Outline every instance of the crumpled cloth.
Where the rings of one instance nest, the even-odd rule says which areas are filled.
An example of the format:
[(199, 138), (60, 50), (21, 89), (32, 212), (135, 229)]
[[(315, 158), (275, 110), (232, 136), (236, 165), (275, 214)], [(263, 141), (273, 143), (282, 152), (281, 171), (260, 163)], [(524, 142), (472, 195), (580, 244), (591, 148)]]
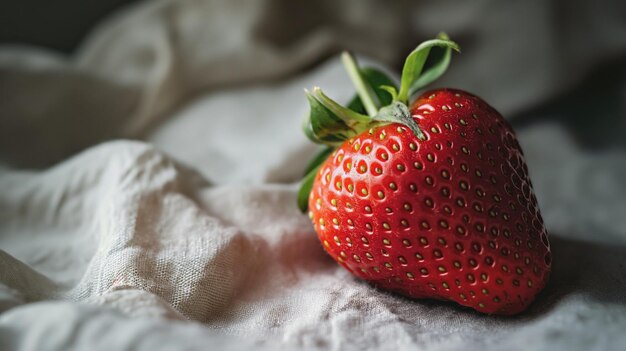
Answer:
[[(340, 102), (349, 99), (353, 90), (336, 57), (309, 68), (343, 45), (393, 65), (407, 41), (446, 29), (452, 37), (472, 34), (480, 38), (465, 48), (467, 56), (456, 57), (446, 83), (477, 92), (507, 115), (567, 89), (568, 84), (592, 70), (597, 56), (582, 56), (562, 64), (578, 70), (541, 75), (556, 65), (549, 35), (532, 41), (534, 33), (554, 33), (547, 29), (552, 9), (540, 3), (521, 4), (521, 24), (528, 15), (539, 23), (521, 32), (495, 32), (503, 16), (514, 22), (517, 17), (499, 5), (464, 5), (463, 12), (448, 4), (419, 6), (419, 11), (392, 4), (390, 10), (375, 2), (354, 11), (355, 3), (342, 2), (332, 7), (345, 16), (321, 25), (300, 26), (287, 1), (229, 2), (181, 0), (145, 3), (119, 13), (94, 32), (74, 58), (67, 59), (34, 48), (5, 48), (0, 51), (0, 270), (0, 350), (128, 350), (214, 349), (450, 350), (465, 349), (618, 350), (626, 344), (626, 182), (626, 150), (586, 150), (558, 122), (536, 122), (517, 128), (552, 243), (554, 268), (550, 283), (527, 313), (509, 318), (485, 316), (449, 303), (411, 300), (378, 290), (352, 277), (325, 254), (309, 223), (295, 206), (298, 178), (315, 149), (300, 132), (301, 119), (308, 110), (301, 88), (319, 85)], [(526, 57), (539, 64), (520, 73), (506, 65), (523, 59), (511, 53), (512, 47), (533, 41), (546, 48)], [(589, 31), (624, 31), (613, 12), (581, 12), (583, 18), (606, 15), (601, 25), (590, 20)], [(623, 49), (626, 36), (605, 36), (590, 44), (607, 58)], [(327, 1), (303, 13), (325, 13), (335, 2)], [(485, 74), (485, 66), (504, 71), (518, 77)], [(518, 42), (495, 45), (503, 35), (517, 35)], [(490, 49), (495, 58), (481, 60), (477, 51)], [(408, 22), (402, 26), (385, 26), (400, 16)], [(375, 13), (380, 20), (371, 28), (365, 26)], [(440, 22), (429, 19), (444, 12)]]

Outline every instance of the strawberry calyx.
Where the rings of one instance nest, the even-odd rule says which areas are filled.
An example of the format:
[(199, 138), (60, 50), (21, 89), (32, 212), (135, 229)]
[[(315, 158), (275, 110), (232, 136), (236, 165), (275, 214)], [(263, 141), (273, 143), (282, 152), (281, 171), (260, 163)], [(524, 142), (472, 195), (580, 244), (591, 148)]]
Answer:
[[(351, 53), (344, 52), (341, 57), (344, 66), (358, 94), (346, 107), (331, 99), (317, 86), (310, 91), (304, 90), (310, 105), (310, 112), (303, 124), (303, 132), (311, 141), (327, 146), (307, 165), (306, 174), (298, 194), (298, 205), (303, 213), (307, 210), (309, 195), (316, 175), (321, 165), (332, 152), (336, 148), (347, 140), (375, 127), (393, 123), (397, 123), (407, 126), (419, 140), (425, 140), (425, 136), (411, 115), (408, 106), (410, 97), (442, 75), (450, 64), (451, 50), (460, 51), (458, 45), (449, 39), (445, 33), (440, 33), (436, 39), (428, 40), (420, 44), (408, 55), (403, 68), (399, 89), (395, 82), (384, 73), (374, 68), (360, 68)], [(441, 58), (427, 70), (422, 72), (430, 51), (434, 47), (440, 47), (446, 50)]]

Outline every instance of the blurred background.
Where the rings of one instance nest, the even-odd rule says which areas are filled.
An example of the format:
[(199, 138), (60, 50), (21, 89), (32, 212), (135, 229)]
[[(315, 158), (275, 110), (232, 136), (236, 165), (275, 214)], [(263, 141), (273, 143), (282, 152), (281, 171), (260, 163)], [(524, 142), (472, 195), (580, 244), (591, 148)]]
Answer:
[(0, 4), (0, 41), (6, 44), (24, 44), (48, 48), (66, 54), (70, 54), (74, 52), (79, 44), (96, 25), (106, 17), (122, 7), (139, 2), (131, 0), (105, 0), (88, 2), (77, 0), (63, 0), (55, 2), (36, 0), (27, 0), (23, 1), (5, 1)]

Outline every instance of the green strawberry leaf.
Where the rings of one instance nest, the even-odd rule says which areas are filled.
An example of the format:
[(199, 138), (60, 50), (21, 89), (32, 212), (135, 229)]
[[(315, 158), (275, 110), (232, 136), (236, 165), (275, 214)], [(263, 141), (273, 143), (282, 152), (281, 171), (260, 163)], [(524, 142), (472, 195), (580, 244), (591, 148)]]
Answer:
[(364, 108), (368, 116), (374, 116), (380, 107), (381, 105), (377, 95), (374, 92), (373, 87), (363, 76), (362, 71), (359, 67), (355, 57), (350, 52), (344, 51), (341, 55), (341, 60), (348, 75), (354, 86)]
[(391, 101), (397, 101), (398, 92), (396, 86), (382, 85), (378, 87), (380, 88), (380, 89), (385, 91), (390, 95), (391, 99)]
[(310, 170), (304, 178), (302, 183), (298, 192), (298, 196), (297, 200), (299, 209), (304, 213), (308, 210), (308, 199), (317, 173), (321, 165), (318, 166)]
[[(415, 95), (417, 91), (436, 80), (443, 75), (449, 66), (451, 60), (452, 52), (452, 47), (445, 47), (445, 51), (438, 61), (436, 62), (416, 79), (412, 84), (409, 89), (409, 97)], [(444, 33), (440, 33), (438, 36), (438, 39), (449, 40), (448, 36)], [(458, 50), (458, 48), (454, 50)]]
[(398, 101), (408, 104), (409, 90), (419, 78), (431, 48), (436, 46), (446, 48), (450, 48), (459, 51), (459, 46), (455, 43), (447, 39), (441, 38), (446, 34), (441, 33), (438, 38), (426, 41), (422, 43), (414, 50), (410, 53), (405, 62), (402, 73), (400, 90), (398, 94)]
[[(372, 87), (375, 94), (378, 98), (382, 106), (386, 106), (392, 102), (392, 98), (387, 90), (381, 87), (386, 86), (396, 87), (397, 84), (387, 75), (383, 72), (377, 69), (369, 67), (359, 69), (361, 74), (361, 75), (366, 82)], [(368, 114), (358, 94), (356, 94), (350, 101), (347, 106), (350, 109), (361, 114)]]
[(358, 134), (363, 131), (371, 120), (369, 116), (363, 115), (342, 106), (327, 96), (317, 86), (311, 92), (305, 91), (310, 105), (310, 113), (304, 121), (303, 129), (308, 138), (317, 143), (321, 143), (330, 146), (336, 146), (345, 140)]

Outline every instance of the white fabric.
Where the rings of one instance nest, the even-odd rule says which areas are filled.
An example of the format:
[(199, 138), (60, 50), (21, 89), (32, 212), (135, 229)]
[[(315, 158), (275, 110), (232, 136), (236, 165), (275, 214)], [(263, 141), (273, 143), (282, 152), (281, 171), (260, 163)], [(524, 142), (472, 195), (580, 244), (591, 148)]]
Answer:
[[(363, 35), (338, 26), (322, 27), (285, 45), (281, 32), (271, 27), (273, 3), (204, 2), (188, 0), (144, 4), (115, 17), (92, 35), (75, 59), (69, 61), (38, 50), (10, 48), (0, 51), (0, 126), (3, 165), (0, 177), (0, 350), (218, 349), (449, 350), (464, 349), (609, 350), (624, 347), (626, 322), (626, 201), (626, 151), (589, 152), (579, 147), (560, 125), (545, 122), (521, 128), (519, 133), (554, 249), (554, 271), (550, 285), (526, 314), (511, 318), (487, 317), (447, 303), (410, 300), (384, 293), (356, 280), (325, 255), (307, 219), (295, 206), (297, 180), (314, 149), (300, 132), (301, 119), (308, 109), (301, 88), (319, 85), (339, 101), (348, 99), (352, 90), (338, 61), (334, 58), (301, 75), (292, 75), (323, 57), (337, 45), (367, 48)], [(487, 92), (487, 99), (507, 113), (561, 90), (575, 77), (557, 73), (549, 78), (529, 71), (514, 84), (472, 71), (480, 61), (470, 46), (450, 81), (467, 74), (466, 88)], [(437, 23), (427, 21), (435, 8), (426, 6), (413, 14), (421, 18), (420, 30), (431, 33), (446, 27), (462, 32), (473, 23), (475, 31), (489, 34), (493, 21), (473, 22), (480, 15), (467, 9)], [(343, 21), (358, 28), (381, 9), (376, 4), (348, 14)], [(623, 44), (606, 39), (595, 44), (608, 56)], [(391, 48), (399, 43), (372, 35), (370, 44)], [(592, 69), (587, 56), (571, 64), (583, 71)], [(531, 14), (545, 14), (546, 8), (536, 4), (523, 8)], [(116, 137), (141, 137), (144, 142), (123, 140), (96, 143)], [(481, 9), (493, 14), (509, 11), (495, 6)], [(609, 15), (602, 28), (616, 29)], [(393, 53), (378, 55), (378, 59), (394, 61)], [(387, 16), (401, 16), (403, 8), (394, 8)], [(496, 58), (509, 52), (495, 48)], [(391, 36), (396, 29), (380, 25)]]

